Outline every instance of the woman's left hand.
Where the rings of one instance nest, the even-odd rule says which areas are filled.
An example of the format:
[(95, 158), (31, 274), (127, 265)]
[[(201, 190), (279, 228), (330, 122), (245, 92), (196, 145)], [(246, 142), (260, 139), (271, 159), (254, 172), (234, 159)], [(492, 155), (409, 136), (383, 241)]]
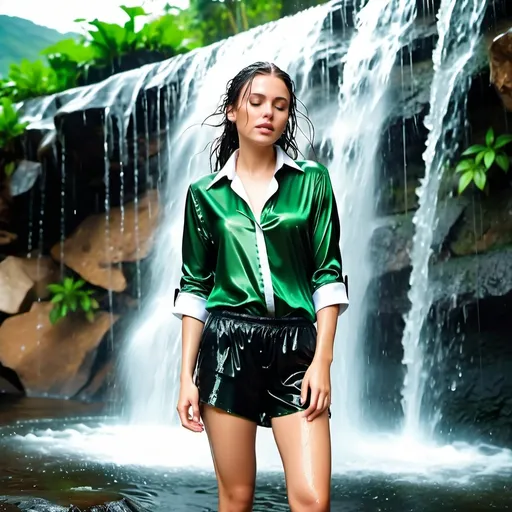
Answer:
[(313, 359), (312, 363), (306, 372), (302, 382), (301, 393), (301, 403), (305, 404), (308, 394), (308, 388), (310, 391), (310, 402), (309, 407), (305, 410), (304, 415), (308, 421), (312, 421), (323, 413), (331, 404), (330, 363), (325, 362)]

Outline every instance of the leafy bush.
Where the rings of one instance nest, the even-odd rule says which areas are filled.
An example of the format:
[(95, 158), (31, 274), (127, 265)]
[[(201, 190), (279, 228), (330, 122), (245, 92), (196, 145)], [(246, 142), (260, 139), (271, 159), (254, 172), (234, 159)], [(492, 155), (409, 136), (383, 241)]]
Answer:
[(99, 308), (98, 302), (90, 296), (95, 292), (92, 290), (83, 290), (84, 283), (86, 282), (80, 279), (74, 282), (73, 278), (67, 277), (60, 283), (51, 284), (47, 286), (52, 295), (51, 302), (55, 304), (50, 313), (50, 321), (53, 325), (60, 319), (66, 316), (70, 312), (83, 311), (88, 321), (91, 322), (94, 320), (94, 310)]
[(58, 72), (51, 67), (46, 65), (40, 60), (32, 62), (25, 59), (19, 65), (11, 64), (7, 79), (0, 81), (0, 97), (7, 97), (16, 102), (25, 100), (29, 98), (51, 94), (64, 90), (72, 85), (69, 81), (64, 79)]
[(23, 134), (28, 122), (20, 123), (18, 114), (12, 102), (9, 98), (0, 98), (0, 148), (2, 156), (4, 172), (7, 176), (11, 175), (15, 167), (15, 152), (12, 146), (14, 139)]
[(487, 183), (487, 173), (495, 164), (505, 172), (508, 172), (510, 165), (510, 159), (507, 153), (502, 149), (512, 141), (512, 135), (507, 134), (501, 135), (496, 138), (492, 126), (486, 133), (485, 145), (480, 144), (472, 145), (463, 152), (461, 156), (472, 156), (472, 158), (464, 159), (458, 164), (455, 170), (457, 173), (461, 173), (458, 186), (458, 193), (461, 194), (473, 181), (479, 190), (484, 190)]
[(77, 73), (89, 66), (102, 66), (111, 65), (114, 61), (122, 56), (142, 49), (160, 51), (170, 56), (187, 51), (201, 44), (185, 26), (182, 11), (178, 10), (176, 14), (169, 12), (161, 17), (145, 24), (139, 31), (135, 31), (135, 19), (140, 16), (147, 16), (146, 12), (141, 6), (134, 7), (120, 6), (127, 15), (129, 20), (123, 26), (98, 20), (87, 21), (83, 19), (77, 19), (76, 22), (85, 24), (87, 36), (79, 40), (71, 39), (66, 39), (55, 44), (43, 51), (51, 63), (58, 62), (62, 66)]

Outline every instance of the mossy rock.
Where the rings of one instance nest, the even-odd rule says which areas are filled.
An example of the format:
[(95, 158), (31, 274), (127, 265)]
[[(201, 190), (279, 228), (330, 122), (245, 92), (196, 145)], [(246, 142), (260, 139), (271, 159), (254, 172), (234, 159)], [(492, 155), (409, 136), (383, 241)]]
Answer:
[(448, 246), (455, 256), (461, 256), (492, 251), (508, 246), (512, 246), (512, 189), (504, 189), (486, 196), (478, 192), (474, 192), (472, 201), (470, 201), (458, 225), (454, 230), (452, 239)]

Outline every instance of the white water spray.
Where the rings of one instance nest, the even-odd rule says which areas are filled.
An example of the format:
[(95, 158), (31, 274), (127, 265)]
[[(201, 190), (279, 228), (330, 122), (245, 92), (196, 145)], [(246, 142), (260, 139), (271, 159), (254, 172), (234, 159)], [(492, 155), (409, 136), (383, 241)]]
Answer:
[(374, 228), (375, 182), (376, 168), (379, 162), (376, 157), (382, 130), (390, 114), (386, 99), (390, 76), (400, 49), (405, 43), (416, 14), (416, 0), (396, 0), (385, 2), (378, 0), (369, 0), (359, 13), (357, 19), (356, 31), (344, 60), (343, 79), (340, 89), (338, 114), (327, 135), (333, 145), (333, 158), (330, 166), (334, 189), (338, 200), (342, 229), (342, 252), (344, 267), (349, 276), (350, 306), (343, 317), (335, 344), (334, 373), (336, 377), (333, 402), (333, 415), (341, 421), (336, 427), (336, 438), (350, 442), (361, 429), (361, 387), (365, 372), (362, 364), (363, 322), (366, 315), (365, 296), (372, 272), (369, 256), (370, 239)]
[(455, 113), (451, 111), (467, 93), (468, 78), (472, 75), (467, 71), (479, 42), (479, 34), (487, 2), (482, 0), (444, 0), (438, 14), (438, 30), (439, 38), (433, 57), (435, 74), (431, 88), (430, 111), (425, 123), (429, 131), (424, 157), (425, 165), (425, 175), (417, 191), (419, 206), (413, 218), (415, 229), (411, 259), (412, 269), (408, 296), (412, 306), (406, 316), (402, 342), (404, 350), (403, 363), (408, 367), (403, 389), (404, 435), (414, 437), (422, 433), (421, 405), (428, 370), (424, 365), (424, 346), (428, 340), (423, 339), (423, 328), (433, 300), (429, 279), (429, 262), (432, 252), (431, 246), (436, 225), (436, 209), (440, 183), (447, 153), (455, 149), (446, 145), (447, 134), (451, 132), (450, 141), (457, 140), (453, 135), (460, 129)]

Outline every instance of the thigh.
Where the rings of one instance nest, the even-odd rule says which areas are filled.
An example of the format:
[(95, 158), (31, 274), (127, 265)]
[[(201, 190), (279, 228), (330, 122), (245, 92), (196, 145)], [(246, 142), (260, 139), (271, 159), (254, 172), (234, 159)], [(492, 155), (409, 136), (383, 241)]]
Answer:
[(254, 489), (256, 473), (256, 457), (255, 452), (256, 430), (256, 423), (208, 405), (202, 405), (201, 415), (209, 441), (218, 482), (220, 499), (227, 499), (239, 501), (252, 500)]
[(310, 423), (305, 419), (302, 412), (274, 418), (272, 420), (272, 427), (277, 446), (282, 459), (285, 472), (288, 497), (292, 511), (329, 511), (331, 475), (331, 449), (330, 430), (328, 412), (326, 411)]

